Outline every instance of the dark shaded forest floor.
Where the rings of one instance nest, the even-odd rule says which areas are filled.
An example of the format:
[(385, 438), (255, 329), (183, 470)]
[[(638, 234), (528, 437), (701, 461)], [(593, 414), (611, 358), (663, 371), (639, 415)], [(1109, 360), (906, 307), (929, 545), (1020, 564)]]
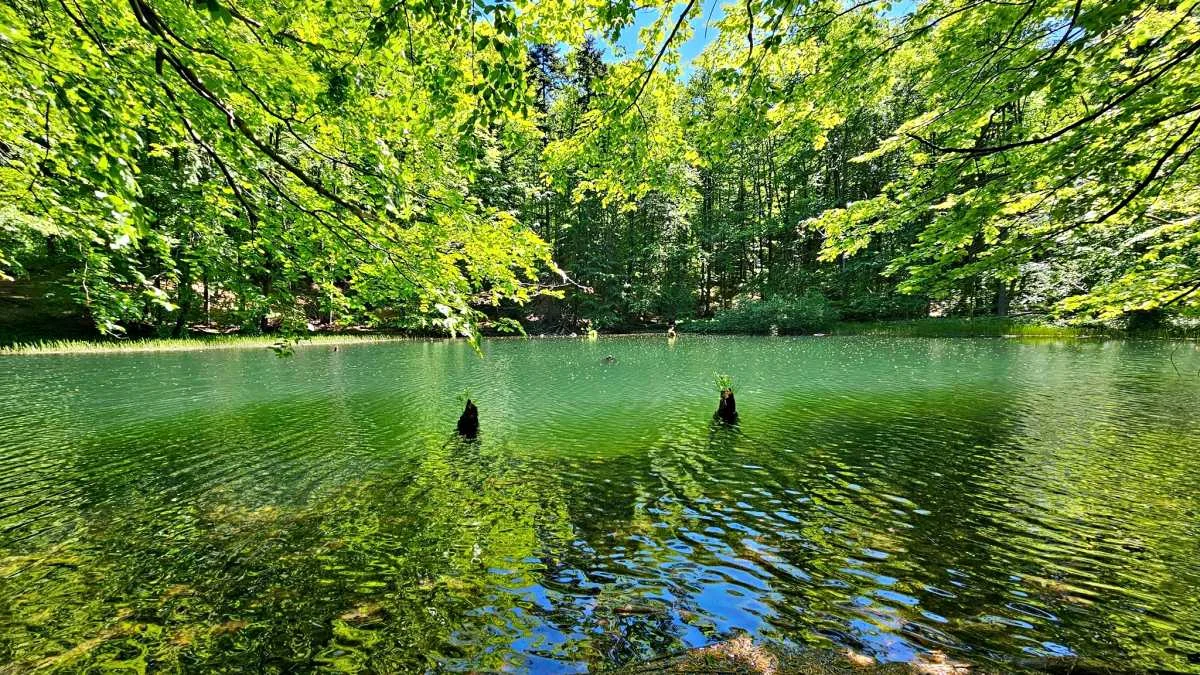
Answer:
[(49, 340), (81, 340), (98, 339), (100, 336), (93, 323), (79, 313), (76, 305), (56, 291), (56, 284), (41, 280), (28, 280), (18, 279), (13, 281), (0, 281), (0, 345), (38, 342)]

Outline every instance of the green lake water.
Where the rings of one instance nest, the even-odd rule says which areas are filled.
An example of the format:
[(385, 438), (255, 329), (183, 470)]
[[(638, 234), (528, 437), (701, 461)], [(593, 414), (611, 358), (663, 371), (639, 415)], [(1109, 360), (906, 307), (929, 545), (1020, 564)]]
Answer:
[[(1200, 672), (1200, 353), (1195, 343), (854, 338), (681, 338), (672, 346), (660, 338), (490, 340), (481, 359), (460, 341), (302, 347), (288, 360), (261, 349), (177, 353), (0, 357), (0, 662), (13, 670), (303, 671), (313, 669), (579, 671), (660, 656), (739, 635), (801, 647), (851, 649), (884, 661), (906, 661), (930, 649), (999, 667), (1039, 655), (1077, 655), (1112, 665)], [(713, 425), (716, 372), (732, 375), (742, 422), (735, 429)], [(479, 404), (482, 429), (478, 442), (463, 442), (452, 434), (465, 387)]]

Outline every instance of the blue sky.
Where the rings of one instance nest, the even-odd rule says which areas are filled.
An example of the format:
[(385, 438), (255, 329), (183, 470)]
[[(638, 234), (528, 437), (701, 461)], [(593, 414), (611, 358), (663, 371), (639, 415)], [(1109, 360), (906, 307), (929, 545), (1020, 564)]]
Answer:
[[(716, 39), (718, 31), (715, 24), (724, 16), (724, 7), (728, 0), (703, 0), (703, 10), (699, 16), (692, 20), (693, 35), (680, 49), (682, 65), (685, 73), (690, 72), (690, 63), (709, 43)], [(644, 10), (639, 13), (634, 24), (624, 30), (618, 43), (630, 56), (638, 50), (638, 35), (641, 29), (652, 24), (657, 17), (657, 12), (652, 10)], [(886, 16), (898, 18), (910, 13), (915, 9), (916, 0), (892, 0), (890, 8), (885, 12)], [(675, 17), (684, 5), (678, 4)]]

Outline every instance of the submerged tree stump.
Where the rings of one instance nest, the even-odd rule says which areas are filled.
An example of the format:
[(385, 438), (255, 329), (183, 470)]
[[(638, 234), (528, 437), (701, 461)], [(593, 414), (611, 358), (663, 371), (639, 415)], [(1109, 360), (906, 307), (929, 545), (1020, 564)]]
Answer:
[(471, 399), (467, 399), (464, 409), (457, 423), (457, 433), (465, 438), (472, 439), (477, 437), (479, 430), (479, 426), (478, 409)]
[(738, 420), (738, 416), (734, 394), (731, 388), (727, 387), (722, 389), (718, 410), (714, 414), (714, 418), (719, 420), (727, 424), (735, 424)]

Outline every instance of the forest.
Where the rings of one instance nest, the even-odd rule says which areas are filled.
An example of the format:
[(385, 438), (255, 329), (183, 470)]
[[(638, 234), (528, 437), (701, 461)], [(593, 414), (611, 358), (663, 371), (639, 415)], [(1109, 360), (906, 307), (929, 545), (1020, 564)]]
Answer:
[[(1200, 315), (1200, 56), (1198, 0), (853, 0), (745, 0), (714, 15), (696, 0), (369, 0), (127, 0), (9, 0), (0, 11), (0, 239), (0, 285), (24, 288), (108, 336), (182, 336), (191, 331), (292, 332), (361, 326), (476, 338), (484, 331), (630, 330), (679, 321), (685, 330), (804, 333), (834, 322), (946, 316), (1018, 315), (1072, 323), (1150, 326)], [(700, 29), (713, 36), (701, 53), (685, 64), (679, 48)], [(637, 48), (620, 47), (621, 33), (637, 29)]]

